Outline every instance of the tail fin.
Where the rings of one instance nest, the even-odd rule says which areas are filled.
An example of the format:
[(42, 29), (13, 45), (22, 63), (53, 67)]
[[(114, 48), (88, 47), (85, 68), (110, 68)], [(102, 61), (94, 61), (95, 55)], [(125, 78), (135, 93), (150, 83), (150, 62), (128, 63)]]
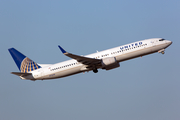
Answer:
[(42, 67), (40, 66), (36, 63), (21, 53), (15, 49), (13, 48), (9, 48), (11, 49), (8, 49), (11, 55), (20, 71), (21, 72), (25, 73), (38, 69)]

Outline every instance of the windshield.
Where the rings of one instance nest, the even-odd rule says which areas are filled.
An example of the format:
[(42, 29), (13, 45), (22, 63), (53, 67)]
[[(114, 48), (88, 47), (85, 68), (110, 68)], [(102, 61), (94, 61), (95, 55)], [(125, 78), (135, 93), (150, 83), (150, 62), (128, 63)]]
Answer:
[(164, 41), (166, 39), (161, 38), (163, 39), (158, 40), (160, 41)]

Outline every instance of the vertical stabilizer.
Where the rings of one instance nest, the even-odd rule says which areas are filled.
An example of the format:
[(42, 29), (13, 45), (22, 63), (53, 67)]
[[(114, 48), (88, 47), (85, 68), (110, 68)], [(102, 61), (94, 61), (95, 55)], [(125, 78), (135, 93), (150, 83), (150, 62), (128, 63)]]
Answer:
[(15, 49), (13, 48), (9, 48), (11, 49), (8, 49), (17, 66), (21, 72), (25, 73), (38, 69), (42, 67), (40, 66), (36, 63), (21, 53)]

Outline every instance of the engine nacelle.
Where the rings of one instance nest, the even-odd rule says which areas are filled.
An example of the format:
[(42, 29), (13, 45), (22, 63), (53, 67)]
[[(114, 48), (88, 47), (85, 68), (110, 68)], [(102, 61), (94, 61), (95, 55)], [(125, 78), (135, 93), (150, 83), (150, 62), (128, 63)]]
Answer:
[(102, 59), (102, 64), (101, 62), (102, 66), (102, 69), (104, 69), (108, 70), (113, 69), (121, 66), (120, 65), (118, 62), (117, 62), (115, 57), (110, 57)]

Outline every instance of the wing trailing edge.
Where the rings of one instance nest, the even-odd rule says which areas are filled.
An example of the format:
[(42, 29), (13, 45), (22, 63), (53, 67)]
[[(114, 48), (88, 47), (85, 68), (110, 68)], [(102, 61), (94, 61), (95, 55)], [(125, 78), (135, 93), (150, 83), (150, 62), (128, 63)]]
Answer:
[(81, 56), (66, 52), (61, 46), (58, 46), (63, 54), (73, 59), (74, 59), (83, 64), (86, 65), (90, 66), (100, 64), (101, 63), (101, 59), (90, 58), (88, 57)]

